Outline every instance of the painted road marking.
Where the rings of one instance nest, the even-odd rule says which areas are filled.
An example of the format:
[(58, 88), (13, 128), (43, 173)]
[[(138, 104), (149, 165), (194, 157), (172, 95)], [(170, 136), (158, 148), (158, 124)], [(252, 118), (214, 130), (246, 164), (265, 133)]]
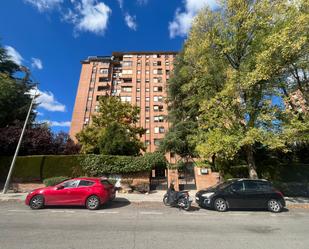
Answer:
[(120, 212), (114, 211), (97, 211), (93, 213), (106, 214), (117, 214)]
[(145, 212), (141, 211), (140, 214), (149, 215), (160, 215), (164, 214), (161, 212), (157, 212), (149, 211), (150, 212), (144, 211)]

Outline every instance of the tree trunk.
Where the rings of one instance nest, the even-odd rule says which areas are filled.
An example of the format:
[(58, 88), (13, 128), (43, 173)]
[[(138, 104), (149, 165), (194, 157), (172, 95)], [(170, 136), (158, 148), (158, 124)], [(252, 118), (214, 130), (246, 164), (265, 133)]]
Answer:
[(247, 145), (245, 150), (246, 152), (247, 163), (248, 167), (249, 175), (250, 179), (257, 179), (258, 177), (257, 175), (255, 162), (253, 154), (253, 149), (252, 145)]

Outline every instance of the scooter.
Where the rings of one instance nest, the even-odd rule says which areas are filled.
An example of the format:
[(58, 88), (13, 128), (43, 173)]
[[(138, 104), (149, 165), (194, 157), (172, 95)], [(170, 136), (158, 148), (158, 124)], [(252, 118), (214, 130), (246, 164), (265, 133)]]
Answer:
[[(187, 211), (190, 210), (191, 205), (192, 201), (189, 196), (189, 195), (188, 191), (182, 191), (176, 192), (178, 191), (174, 191), (172, 192), (168, 192), (164, 195), (163, 200), (164, 205), (167, 206), (178, 207), (183, 209)], [(169, 196), (170, 195), (172, 196)]]

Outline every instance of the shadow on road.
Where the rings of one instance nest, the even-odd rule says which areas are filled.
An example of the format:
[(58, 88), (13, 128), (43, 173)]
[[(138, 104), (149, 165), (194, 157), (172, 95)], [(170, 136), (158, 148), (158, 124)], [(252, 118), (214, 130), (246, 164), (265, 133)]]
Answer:
[(116, 197), (115, 200), (112, 201), (105, 204), (100, 208), (103, 209), (110, 209), (121, 208), (127, 206), (131, 204), (131, 202), (125, 198), (120, 198)]
[[(117, 198), (113, 201), (111, 201), (104, 204), (98, 209), (112, 209), (119, 208), (127, 206), (131, 204), (126, 198)], [(46, 209), (86, 209), (86, 207), (84, 206), (47, 206), (43, 208)]]

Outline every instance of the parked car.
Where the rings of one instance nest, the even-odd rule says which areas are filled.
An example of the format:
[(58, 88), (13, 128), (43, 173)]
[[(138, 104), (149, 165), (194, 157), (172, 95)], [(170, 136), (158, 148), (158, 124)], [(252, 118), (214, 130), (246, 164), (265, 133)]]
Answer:
[(109, 182), (106, 178), (94, 178), (85, 177), (81, 178), (76, 178), (65, 181), (56, 185), (37, 189), (30, 192), (26, 197), (25, 204), (30, 206), (33, 209), (39, 209), (45, 206), (50, 206), (55, 205), (60, 206), (64, 205), (73, 206), (73, 205), (80, 206), (86, 206), (88, 209), (93, 210), (97, 209), (103, 204), (115, 198), (115, 189), (114, 185)]
[(227, 181), (206, 189), (196, 192), (196, 201), (200, 207), (211, 208), (221, 212), (236, 208), (239, 209), (267, 209), (272, 212), (281, 212), (285, 206), (285, 202), (283, 194), (279, 191), (274, 188), (269, 181), (265, 180), (239, 179), (232, 179)]

